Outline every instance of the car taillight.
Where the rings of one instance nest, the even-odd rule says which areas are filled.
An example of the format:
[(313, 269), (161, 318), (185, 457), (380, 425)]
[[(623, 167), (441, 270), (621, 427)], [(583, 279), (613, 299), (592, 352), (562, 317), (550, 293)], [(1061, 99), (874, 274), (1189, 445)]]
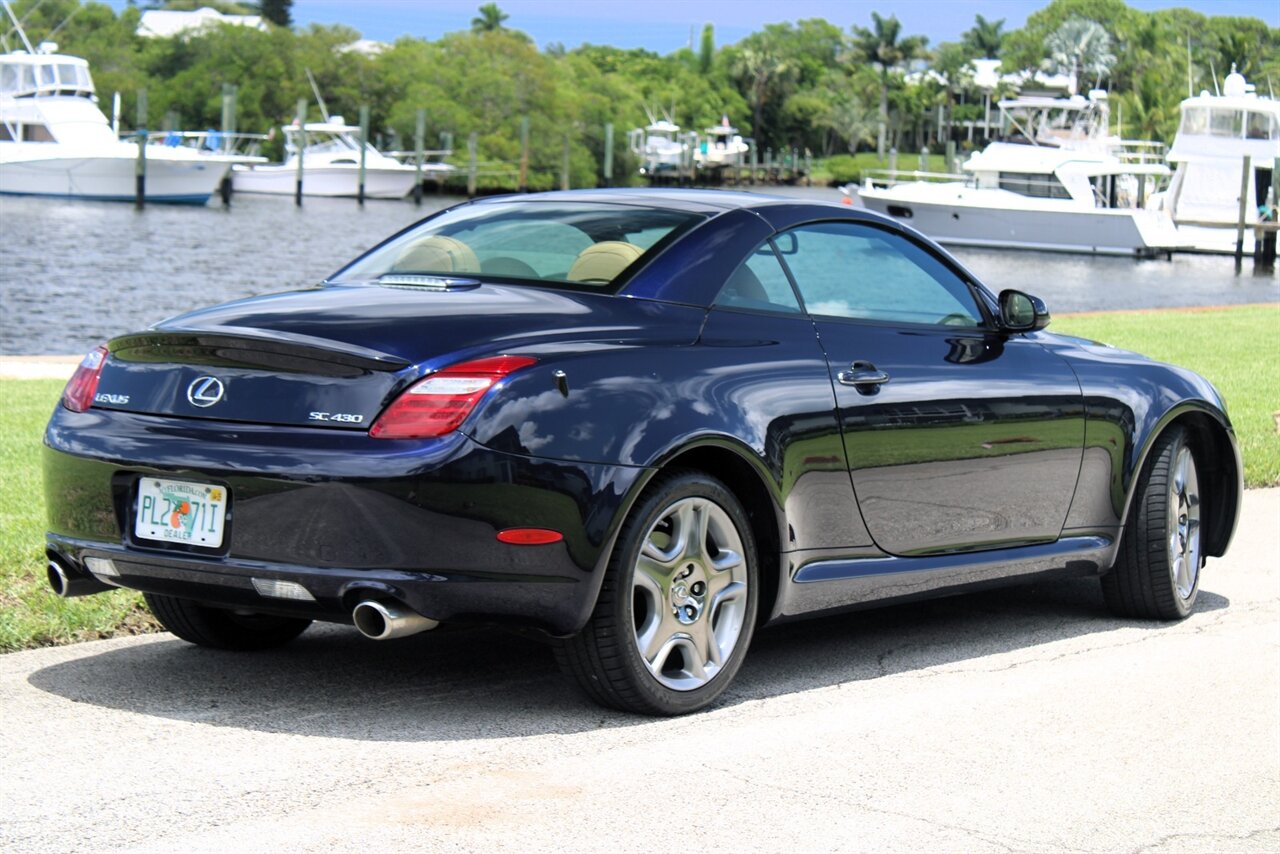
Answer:
[(100, 345), (86, 355), (66, 385), (62, 398), (63, 406), (74, 412), (83, 412), (92, 406), (100, 376), (108, 351), (106, 345)]
[(429, 438), (446, 435), (459, 427), (489, 389), (511, 373), (536, 363), (536, 358), (504, 355), (461, 363), (447, 367), (419, 381), (404, 392), (379, 416), (369, 430), (371, 438), (388, 439)]

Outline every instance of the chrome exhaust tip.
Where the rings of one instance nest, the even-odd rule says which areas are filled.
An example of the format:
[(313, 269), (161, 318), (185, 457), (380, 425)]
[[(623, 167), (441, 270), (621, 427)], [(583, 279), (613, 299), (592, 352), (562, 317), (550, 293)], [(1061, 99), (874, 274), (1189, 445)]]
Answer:
[(79, 573), (68, 568), (58, 559), (50, 558), (47, 565), (47, 577), (50, 588), (56, 595), (62, 598), (70, 598), (94, 594), (112, 589), (110, 585), (104, 583), (91, 575)]
[(364, 600), (357, 604), (352, 611), (353, 621), (356, 627), (365, 637), (376, 640), (386, 640), (405, 637), (435, 628), (440, 624), (436, 621), (422, 616), (401, 605), (386, 603), (374, 600)]
[(50, 560), (48, 564), (47, 569), (47, 576), (50, 587), (54, 593), (60, 597), (67, 597), (67, 592), (70, 586), (70, 580), (67, 575), (65, 570), (59, 562)]

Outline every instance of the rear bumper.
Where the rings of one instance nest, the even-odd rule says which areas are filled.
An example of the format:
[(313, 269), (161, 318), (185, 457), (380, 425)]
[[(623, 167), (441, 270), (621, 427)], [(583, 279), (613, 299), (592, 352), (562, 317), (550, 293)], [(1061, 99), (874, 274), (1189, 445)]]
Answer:
[[(119, 575), (99, 578), (118, 586), (240, 608), (346, 622), (355, 603), (371, 594), (401, 601), (419, 613), (439, 621), (478, 620), (520, 623), (563, 635), (579, 630), (591, 612), (625, 498), (646, 470), (525, 457), (493, 451), (459, 434), (442, 440), (380, 441), (356, 431), (235, 425), (93, 410), (78, 414), (58, 408), (46, 432), (44, 454), (49, 549), (83, 573), (86, 557), (110, 558)], [(134, 540), (131, 532), (139, 477), (157, 475), (225, 485), (231, 495), (223, 547), (214, 553)], [(540, 527), (562, 532), (563, 542), (525, 547), (498, 542), (496, 532), (511, 527)], [(252, 579), (296, 582), (314, 596), (314, 602), (261, 596)]]

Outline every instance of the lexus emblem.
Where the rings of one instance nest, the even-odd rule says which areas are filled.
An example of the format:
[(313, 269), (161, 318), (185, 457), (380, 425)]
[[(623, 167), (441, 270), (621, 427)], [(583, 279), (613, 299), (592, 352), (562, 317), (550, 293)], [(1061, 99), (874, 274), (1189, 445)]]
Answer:
[(202, 376), (194, 380), (187, 388), (187, 399), (194, 406), (202, 408), (210, 407), (223, 399), (225, 390), (222, 382), (214, 377), (210, 376)]

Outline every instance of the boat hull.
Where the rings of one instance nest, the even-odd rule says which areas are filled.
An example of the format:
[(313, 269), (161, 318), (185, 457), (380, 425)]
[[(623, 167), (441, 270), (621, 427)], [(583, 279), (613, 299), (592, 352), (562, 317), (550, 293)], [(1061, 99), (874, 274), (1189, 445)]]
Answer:
[(1184, 244), (1169, 218), (1155, 211), (1127, 209), (1075, 208), (1037, 209), (1031, 206), (999, 207), (974, 202), (960, 194), (942, 201), (930, 201), (896, 187), (887, 190), (861, 189), (857, 195), (867, 208), (885, 214), (922, 232), (940, 243), (991, 248), (1009, 248), (1089, 254), (1150, 257), (1176, 251)]
[[(0, 194), (55, 197), (107, 201), (133, 201), (136, 196), (136, 159), (131, 157), (68, 156), (24, 159), (0, 159)], [(149, 202), (200, 205), (206, 204), (225, 174), (229, 164), (188, 159), (172, 160), (147, 158), (145, 200)]]
[[(281, 195), (294, 195), (296, 190), (297, 172), (294, 167), (275, 165), (237, 168), (233, 169), (233, 187), (236, 192)], [(336, 166), (305, 168), (303, 175), (303, 196), (356, 198), (358, 192), (358, 167)], [(403, 198), (412, 191), (416, 174), (414, 168), (398, 169), (371, 168), (366, 170), (365, 183), (365, 198), (396, 199)]]

